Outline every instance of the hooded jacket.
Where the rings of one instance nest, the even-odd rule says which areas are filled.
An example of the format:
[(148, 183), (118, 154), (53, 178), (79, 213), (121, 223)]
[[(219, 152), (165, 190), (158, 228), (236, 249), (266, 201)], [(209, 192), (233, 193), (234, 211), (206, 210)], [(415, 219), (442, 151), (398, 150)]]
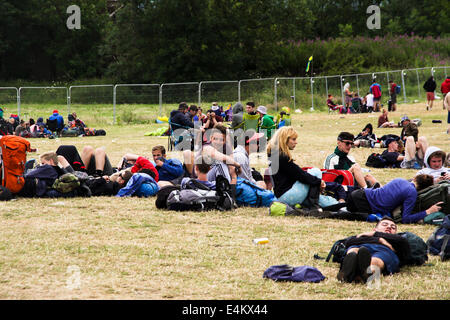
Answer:
[(184, 113), (179, 110), (173, 110), (170, 114), (170, 119), (172, 130), (174, 131), (178, 129), (185, 129), (194, 128), (194, 124)]
[(424, 157), (425, 168), (424, 168), (419, 171), (418, 171), (416, 175), (423, 174), (425, 174), (432, 175), (434, 179), (436, 179), (440, 177), (442, 172), (446, 173), (450, 173), (450, 168), (445, 168), (444, 163), (445, 159), (444, 158), (443, 165), (440, 169), (434, 169), (430, 168), (429, 159), (430, 161), (430, 155), (435, 152), (437, 151), (441, 151), (441, 149), (437, 147), (433, 146), (429, 146), (426, 150)]
[(441, 92), (444, 94), (448, 93), (449, 91), (450, 93), (450, 78), (446, 78), (441, 85)]
[(237, 102), (234, 106), (232, 112), (233, 112), (232, 117), (232, 123), (231, 127), (234, 129), (238, 128), (239, 127), (243, 124), (244, 120), (243, 119), (243, 110), (244, 112), (243, 105), (239, 102)]

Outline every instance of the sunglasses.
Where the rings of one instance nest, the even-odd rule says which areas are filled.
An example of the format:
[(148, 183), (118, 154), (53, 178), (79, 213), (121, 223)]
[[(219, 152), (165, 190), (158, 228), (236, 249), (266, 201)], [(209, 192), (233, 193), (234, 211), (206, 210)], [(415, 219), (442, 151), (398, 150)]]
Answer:
[(340, 141), (348, 146), (350, 145), (353, 146), (354, 144), (354, 142), (352, 141), (348, 141), (338, 140)]

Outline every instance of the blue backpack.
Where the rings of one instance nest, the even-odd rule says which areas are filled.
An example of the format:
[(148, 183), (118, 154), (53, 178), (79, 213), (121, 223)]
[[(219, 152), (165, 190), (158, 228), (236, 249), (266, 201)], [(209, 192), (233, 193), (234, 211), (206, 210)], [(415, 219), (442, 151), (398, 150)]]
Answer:
[(442, 261), (446, 260), (450, 258), (450, 219), (448, 214), (444, 219), (442, 226), (438, 227), (429, 238), (427, 242), (429, 253), (435, 255), (439, 255)]
[(255, 185), (244, 179), (238, 177), (236, 185), (236, 201), (237, 205), (241, 206), (262, 207), (270, 207), (273, 201), (276, 201), (277, 199), (272, 191), (263, 189)]
[(401, 86), (399, 85), (398, 84), (395, 88), (395, 92), (396, 94), (400, 94), (401, 90)]

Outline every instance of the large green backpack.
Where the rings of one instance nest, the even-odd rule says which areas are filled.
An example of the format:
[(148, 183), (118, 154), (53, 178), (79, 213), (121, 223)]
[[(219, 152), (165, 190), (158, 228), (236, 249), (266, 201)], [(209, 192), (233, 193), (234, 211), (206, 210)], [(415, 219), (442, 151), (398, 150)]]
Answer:
[(440, 212), (446, 214), (450, 214), (450, 182), (446, 181), (442, 181), (438, 183), (419, 191), (413, 211), (413, 213), (422, 211), (426, 210), (438, 202), (444, 202), (440, 205), (441, 209)]
[(424, 240), (420, 237), (410, 232), (397, 233), (408, 241), (410, 248), (410, 254), (407, 258), (405, 262), (406, 265), (421, 265), (425, 263), (428, 259), (427, 251), (428, 253), (428, 247)]

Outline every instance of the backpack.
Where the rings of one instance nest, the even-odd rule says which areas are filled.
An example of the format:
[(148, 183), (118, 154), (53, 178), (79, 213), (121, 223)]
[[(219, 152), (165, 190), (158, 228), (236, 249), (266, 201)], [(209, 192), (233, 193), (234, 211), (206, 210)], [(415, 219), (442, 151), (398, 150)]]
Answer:
[(61, 193), (67, 193), (75, 190), (80, 186), (80, 182), (76, 175), (71, 173), (66, 173), (61, 176), (57, 179), (55, 181), (51, 187)]
[(95, 130), (95, 136), (104, 136), (106, 135), (106, 131), (103, 129), (97, 129), (99, 130)]
[(379, 86), (378, 85), (374, 85), (370, 88), (372, 88), (372, 93), (374, 97), (374, 98), (378, 98), (381, 97), (381, 91)]
[(236, 203), (240, 206), (263, 207), (270, 207), (273, 202), (277, 200), (277, 199), (272, 191), (263, 189), (257, 186), (242, 178), (238, 177), (236, 185)]
[(347, 170), (331, 169), (321, 169), (322, 173), (322, 180), (326, 182), (337, 182), (342, 185), (347, 186), (354, 186), (355, 184), (354, 178), (352, 173), (351, 172)]
[(401, 86), (399, 85), (398, 84), (395, 88), (395, 92), (396, 94), (400, 94), (401, 90)]
[[(322, 173), (322, 180), (326, 182), (336, 182), (342, 185), (347, 186), (355, 186), (355, 182), (353, 174), (349, 171), (348, 170), (336, 169), (319, 169)], [(308, 171), (308, 169), (312, 169), (312, 167), (302, 167), (303, 171)]]
[(415, 205), (413, 209), (413, 213), (422, 211), (427, 209), (436, 203), (442, 201), (440, 212), (446, 214), (450, 214), (450, 182), (446, 181), (440, 181), (439, 183), (435, 184), (424, 189), (419, 191), (417, 197)]
[(446, 216), (442, 225), (436, 229), (427, 241), (428, 250), (430, 254), (439, 255), (442, 261), (446, 260), (450, 258), (450, 220), (449, 216)]
[(268, 211), (270, 216), (297, 216), (301, 214), (295, 209), (290, 206), (289, 205), (279, 201), (273, 201), (273, 202), (270, 206)]
[(8, 135), (8, 122), (4, 119), (0, 117), (0, 136), (4, 136)]
[(428, 259), (427, 253), (428, 249), (427, 244), (423, 240), (423, 239), (416, 235), (410, 232), (397, 233), (399, 235), (407, 239), (410, 247), (410, 256), (407, 257), (405, 263), (407, 265), (421, 265), (425, 263)]
[(219, 200), (219, 197), (214, 190), (192, 189), (182, 189), (180, 190), (175, 190), (170, 193), (167, 199), (167, 209), (171, 210), (180, 211), (202, 211), (211, 210), (215, 209), (216, 205)]
[(6, 188), (0, 185), (0, 201), (7, 201), (12, 199), (12, 195), (10, 191)]
[(377, 153), (374, 153), (370, 154), (366, 162), (366, 166), (376, 168), (384, 168), (387, 166), (387, 162), (381, 154)]
[(346, 244), (349, 239), (355, 237), (353, 236), (342, 239), (335, 242), (332, 246), (326, 259), (326, 262), (329, 262), (332, 257), (332, 262), (341, 263), (343, 261), (347, 251), (347, 247)]
[(161, 209), (167, 209), (167, 199), (170, 194), (172, 191), (181, 190), (180, 186), (178, 185), (169, 185), (162, 187), (158, 192), (157, 191), (155, 204), (156, 208)]
[(2, 167), (1, 171), (2, 185), (10, 190), (11, 193), (18, 193), (23, 187), (25, 183), (23, 176), (26, 160), (26, 151), (31, 152), (30, 142), (23, 138), (18, 136), (9, 135), (0, 137)]

